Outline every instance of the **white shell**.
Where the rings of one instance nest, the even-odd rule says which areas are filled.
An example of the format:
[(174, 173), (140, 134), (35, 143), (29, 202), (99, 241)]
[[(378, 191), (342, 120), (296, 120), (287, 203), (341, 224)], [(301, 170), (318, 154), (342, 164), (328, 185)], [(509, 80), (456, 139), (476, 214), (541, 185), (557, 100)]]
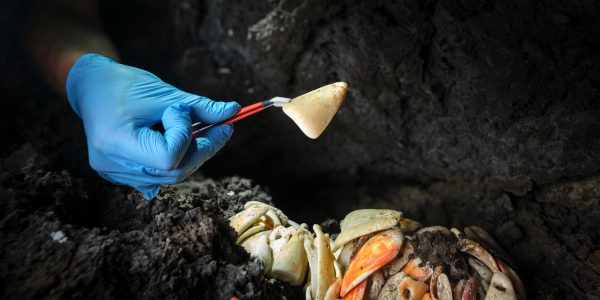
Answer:
[(516, 294), (512, 285), (510, 278), (504, 274), (500, 272), (496, 272), (493, 276), (485, 298), (485, 300), (517, 300)]
[(257, 259), (263, 263), (264, 268), (267, 273), (270, 271), (273, 261), (271, 248), (269, 246), (268, 241), (268, 237), (271, 231), (264, 231), (250, 237), (243, 242), (242, 245), (246, 251), (250, 253), (250, 256)]
[(253, 224), (262, 216), (267, 212), (269, 208), (265, 206), (251, 206), (230, 218), (230, 225), (239, 235)]
[(283, 237), (276, 241), (287, 240), (280, 249), (279, 247), (277, 251), (273, 250), (273, 263), (270, 274), (275, 278), (293, 285), (301, 285), (304, 281), (308, 262), (304, 248), (304, 233), (302, 229), (297, 230), (292, 227), (288, 227), (293, 230), (294, 230), (291, 235)]
[(380, 209), (362, 209), (351, 212), (340, 222), (341, 232), (336, 239), (334, 243), (334, 251), (336, 250), (350, 241), (367, 234), (392, 228), (397, 225), (402, 217), (402, 213), (394, 210)]
[(437, 292), (437, 296), (436, 294), (437, 299), (442, 300), (452, 300), (452, 291), (450, 282), (446, 274), (445, 273), (441, 273), (437, 278), (436, 288)]

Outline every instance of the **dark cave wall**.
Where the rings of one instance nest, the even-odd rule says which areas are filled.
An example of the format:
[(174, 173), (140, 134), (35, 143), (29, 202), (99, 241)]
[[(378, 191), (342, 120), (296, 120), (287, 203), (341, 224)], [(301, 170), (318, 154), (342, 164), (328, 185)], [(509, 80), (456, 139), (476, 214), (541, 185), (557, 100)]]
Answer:
[[(342, 80), (350, 83), (349, 97), (326, 132), (318, 141), (307, 140), (287, 118), (274, 111), (237, 123), (234, 137), (218, 158), (203, 168), (213, 174), (241, 174), (258, 180), (271, 188), (276, 203), (286, 208), (294, 218), (320, 220), (330, 217), (339, 218), (352, 209), (367, 207), (385, 207), (403, 210), (407, 216), (433, 224), (456, 226), (479, 224), (492, 232), (515, 259), (532, 297), (537, 299), (600, 298), (600, 238), (596, 229), (599, 216), (600, 117), (600, 4), (590, 1), (295, 1), (259, 2), (217, 1), (183, 1), (172, 7), (179, 16), (174, 32), (181, 45), (168, 75), (181, 86), (219, 99), (234, 99), (246, 104), (276, 95), (296, 95), (331, 82)], [(187, 39), (177, 32), (189, 33), (195, 27), (194, 39)], [(189, 7), (195, 7), (202, 14), (189, 14)]]
[[(177, 63), (173, 66), (174, 80), (189, 88), (220, 99), (234, 99), (246, 103), (275, 95), (296, 95), (327, 83), (342, 80), (349, 82), (351, 88), (348, 98), (328, 131), (317, 141), (309, 141), (281, 114), (272, 112), (238, 124), (236, 136), (224, 154), (233, 169), (250, 169), (259, 161), (267, 161), (270, 175), (303, 176), (325, 174), (392, 176), (419, 182), (440, 180), (477, 181), (490, 188), (522, 195), (534, 185), (549, 183), (561, 178), (594, 174), (600, 168), (600, 58), (600, 23), (596, 21), (598, 4), (593, 2), (531, 1), (277, 1), (270, 2), (208, 1), (202, 7), (204, 17), (179, 20), (176, 26), (197, 27), (198, 42), (184, 43)], [(241, 155), (249, 157), (243, 163), (233, 158)], [(180, 11), (190, 7), (179, 3)]]

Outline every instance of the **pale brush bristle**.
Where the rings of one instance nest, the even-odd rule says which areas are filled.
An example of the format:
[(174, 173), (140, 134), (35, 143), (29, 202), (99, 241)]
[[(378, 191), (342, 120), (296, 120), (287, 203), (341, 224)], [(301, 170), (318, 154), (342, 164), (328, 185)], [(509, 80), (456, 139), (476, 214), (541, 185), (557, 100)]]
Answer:
[(282, 105), (283, 110), (297, 125), (307, 137), (314, 139), (318, 138), (328, 125), (336, 113), (345, 98), (348, 88), (348, 84), (344, 82), (337, 82), (322, 87), (297, 97), (290, 102)]

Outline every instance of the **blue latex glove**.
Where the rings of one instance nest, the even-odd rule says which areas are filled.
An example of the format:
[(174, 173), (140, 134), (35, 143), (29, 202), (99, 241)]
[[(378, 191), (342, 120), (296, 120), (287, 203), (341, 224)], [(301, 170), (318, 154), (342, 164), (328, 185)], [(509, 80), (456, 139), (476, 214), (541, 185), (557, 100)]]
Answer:
[[(164, 82), (154, 75), (144, 70), (120, 64), (106, 57), (95, 54), (85, 54), (75, 63), (69, 73), (66, 84), (67, 96), (74, 111), (82, 118), (87, 138), (90, 166), (104, 178), (110, 182), (132, 186), (141, 192), (147, 200), (151, 200), (158, 192), (161, 184), (173, 184), (181, 181), (196, 170), (206, 161), (222, 148), (233, 132), (233, 126), (227, 125), (214, 127), (195, 140), (191, 139), (191, 126), (192, 122), (215, 123), (230, 117), (239, 111), (240, 107), (236, 102), (216, 102), (204, 97), (184, 92)], [(164, 134), (149, 128), (161, 120), (165, 130)]]

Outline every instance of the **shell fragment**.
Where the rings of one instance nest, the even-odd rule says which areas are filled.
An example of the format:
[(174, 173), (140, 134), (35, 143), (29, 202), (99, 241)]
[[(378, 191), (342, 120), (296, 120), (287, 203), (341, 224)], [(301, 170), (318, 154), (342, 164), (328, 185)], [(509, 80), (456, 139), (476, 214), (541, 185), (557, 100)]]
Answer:
[(517, 299), (515, 291), (513, 288), (510, 278), (506, 275), (501, 272), (496, 272), (493, 276), (487, 293), (484, 300), (510, 300)]
[(370, 275), (385, 265), (395, 257), (399, 252), (405, 239), (402, 233), (397, 227), (377, 234), (367, 241), (354, 258), (349, 265), (346, 274), (343, 279), (340, 295), (345, 296), (350, 290), (363, 281)]
[(361, 209), (348, 214), (341, 222), (340, 226), (342, 230), (334, 242), (334, 251), (348, 242), (367, 234), (392, 228), (397, 225), (402, 217), (401, 213), (393, 210), (375, 209)]

